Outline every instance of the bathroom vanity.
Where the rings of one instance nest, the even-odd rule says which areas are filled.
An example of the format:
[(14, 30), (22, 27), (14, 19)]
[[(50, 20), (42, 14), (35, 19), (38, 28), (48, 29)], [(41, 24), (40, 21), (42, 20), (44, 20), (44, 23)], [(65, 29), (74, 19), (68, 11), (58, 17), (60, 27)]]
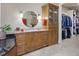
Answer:
[(48, 46), (48, 40), (47, 42), (48, 36), (48, 31), (34, 31), (30, 32), (19, 32), (14, 35), (16, 35), (16, 39), (14, 47), (13, 45), (12, 48), (5, 54), (3, 55), (11, 56), (22, 55), (26, 53), (30, 52), (43, 47)]
[[(38, 30), (28, 30), (25, 32), (15, 32), (16, 39), (15, 44), (15, 45), (6, 55), (10, 56), (11, 55), (15, 56), (18, 55), (22, 55), (29, 52), (42, 48), (48, 46), (55, 44), (59, 43), (58, 42), (58, 6), (56, 6), (52, 4), (47, 4), (43, 6), (42, 7), (42, 16), (44, 19), (43, 18), (44, 22), (43, 26), (44, 24), (44, 29), (42, 28)], [(34, 20), (35, 18), (36, 20), (36, 16), (34, 12), (29, 12), (31, 13), (27, 12), (26, 12), (23, 18), (23, 24), (26, 26), (32, 27), (36, 26), (36, 25), (38, 21)], [(28, 15), (32, 16), (31, 15), (32, 13), (33, 21), (28, 21), (27, 18), (26, 20), (27, 16), (30, 17)], [(30, 23), (28, 25), (27, 21), (28, 22)], [(31, 20), (31, 18), (29, 19)]]

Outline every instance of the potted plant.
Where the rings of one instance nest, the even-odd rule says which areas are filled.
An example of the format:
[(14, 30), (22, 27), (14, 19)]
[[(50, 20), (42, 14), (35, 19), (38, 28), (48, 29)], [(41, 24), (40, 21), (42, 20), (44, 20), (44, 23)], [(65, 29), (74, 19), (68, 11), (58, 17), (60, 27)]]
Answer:
[(11, 31), (12, 29), (10, 25), (4, 25), (4, 26), (0, 28), (0, 39), (4, 39), (6, 37), (6, 33)]
[(11, 31), (12, 30), (11, 25), (4, 25), (3, 27), (3, 31), (6, 33)]

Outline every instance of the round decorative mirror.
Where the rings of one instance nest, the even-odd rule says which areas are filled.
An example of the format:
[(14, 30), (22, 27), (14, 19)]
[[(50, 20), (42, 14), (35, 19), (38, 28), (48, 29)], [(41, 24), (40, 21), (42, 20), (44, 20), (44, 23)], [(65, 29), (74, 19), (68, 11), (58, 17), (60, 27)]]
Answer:
[(36, 12), (30, 11), (28, 11), (24, 13), (23, 16), (22, 21), (25, 26), (30, 27), (35, 27), (37, 24), (38, 23), (37, 16), (35, 13)]

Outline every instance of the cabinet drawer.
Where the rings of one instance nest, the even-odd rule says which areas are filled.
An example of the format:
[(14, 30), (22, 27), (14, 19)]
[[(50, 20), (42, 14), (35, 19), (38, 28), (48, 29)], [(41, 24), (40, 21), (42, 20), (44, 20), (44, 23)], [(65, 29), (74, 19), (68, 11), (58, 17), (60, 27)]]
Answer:
[(24, 37), (20, 37), (22, 38), (17, 37), (19, 38), (16, 38), (16, 40), (24, 40), (26, 38)]
[(18, 45), (16, 46), (21, 45), (25, 45), (25, 42), (17, 42), (16, 44)]
[(17, 45), (21, 45), (25, 44), (25, 43), (24, 39), (18, 40), (16, 38), (16, 43)]
[(24, 51), (25, 47), (26, 46), (20, 45), (17, 46), (17, 51)]
[(18, 34), (17, 36), (16, 34), (16, 39), (20, 40), (25, 38), (27, 36), (24, 34)]

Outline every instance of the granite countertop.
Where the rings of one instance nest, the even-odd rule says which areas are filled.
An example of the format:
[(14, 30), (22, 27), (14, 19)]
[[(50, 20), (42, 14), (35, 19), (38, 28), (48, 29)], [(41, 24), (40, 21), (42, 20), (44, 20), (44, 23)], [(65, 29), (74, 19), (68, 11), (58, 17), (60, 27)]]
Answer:
[(14, 35), (19, 33), (23, 33), (34, 32), (46, 31), (48, 31), (48, 28), (42, 29), (44, 28), (33, 28), (31, 29), (26, 29), (26, 31), (15, 31), (15, 30), (11, 32), (6, 33), (6, 35), (9, 35), (14, 34)]
[(29, 30), (21, 32), (23, 31), (18, 31), (14, 33), (19, 33), (30, 32), (35, 32), (44, 31), (48, 31), (48, 29), (36, 29), (32, 30)]
[(6, 34), (16, 34), (21, 33), (32, 32), (37, 32), (44, 31), (48, 31), (48, 29), (42, 29), (39, 28), (35, 29), (28, 29), (25, 31), (16, 31), (9, 33)]

